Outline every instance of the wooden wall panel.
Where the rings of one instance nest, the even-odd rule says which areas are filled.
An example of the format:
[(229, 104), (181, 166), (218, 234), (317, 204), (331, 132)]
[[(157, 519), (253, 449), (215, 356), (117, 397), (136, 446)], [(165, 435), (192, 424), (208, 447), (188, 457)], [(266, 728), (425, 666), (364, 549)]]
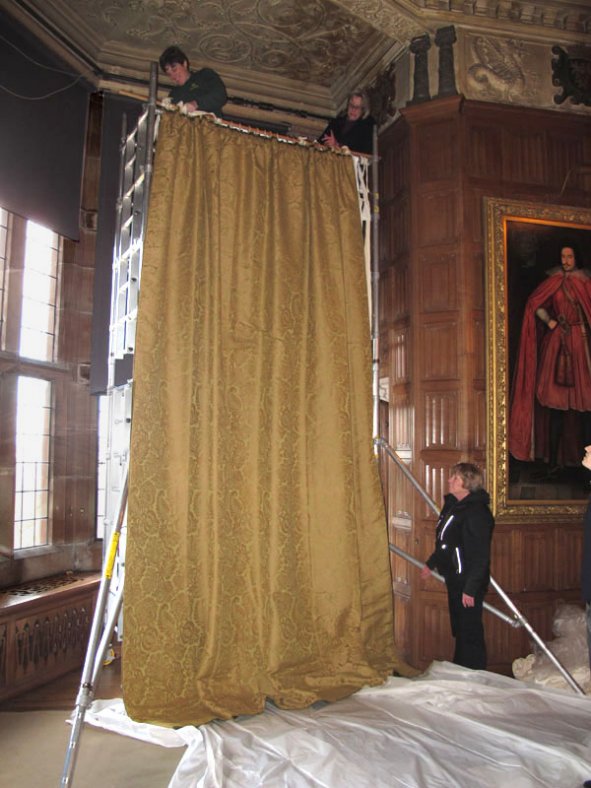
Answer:
[(505, 180), (533, 185), (544, 185), (546, 176), (546, 136), (543, 130), (522, 125), (517, 129), (509, 127), (505, 129), (505, 137), (503, 147), (503, 166), (502, 175)]
[(457, 391), (425, 391), (423, 408), (425, 414), (423, 447), (431, 449), (458, 449), (459, 396)]
[(445, 594), (436, 595), (426, 592), (421, 598), (421, 608), (419, 616), (415, 621), (415, 637), (417, 641), (417, 655), (421, 665), (426, 666), (433, 660), (451, 660), (453, 656), (454, 644), (450, 631), (449, 614)]
[(408, 276), (408, 266), (400, 264), (394, 267), (392, 272), (391, 283), (391, 292), (390, 296), (392, 305), (392, 312), (390, 318), (391, 321), (398, 320), (408, 315), (409, 307)]
[(520, 559), (518, 567), (522, 581), (521, 586), (522, 591), (543, 591), (554, 587), (554, 562), (556, 557), (552, 549), (553, 531), (547, 527), (532, 525), (521, 531), (517, 549), (516, 558)]
[(466, 165), (466, 173), (470, 176), (488, 179), (497, 179), (499, 171), (499, 164), (502, 159), (502, 130), (497, 127), (476, 122), (472, 124), (466, 137), (467, 146)]
[(392, 367), (391, 381), (393, 386), (408, 382), (409, 378), (409, 356), (410, 334), (408, 327), (404, 326), (390, 330), (390, 355)]
[[(561, 195), (565, 175), (577, 165), (591, 160), (591, 118), (582, 116), (565, 117), (554, 112), (458, 99), (439, 99), (404, 109), (401, 117), (380, 139), (382, 163), (397, 161), (387, 187), (393, 203), (379, 230), (390, 233), (387, 248), (405, 268), (389, 275), (392, 311), (381, 314), (388, 344), (391, 375), (390, 440), (399, 441), (411, 471), (438, 505), (443, 501), (451, 464), (466, 458), (482, 463), (486, 453), (487, 387), (495, 383), (486, 380), (485, 237), (483, 198), (490, 197), (590, 206), (591, 174), (573, 173)], [(550, 637), (552, 618), (559, 599), (578, 599), (578, 572), (581, 544), (581, 524), (558, 517), (550, 523), (533, 519), (497, 522), (493, 540), (493, 574), (543, 636)], [(395, 611), (403, 610), (404, 622), (396, 628), (398, 645), (412, 663), (424, 668), (433, 658), (450, 658), (452, 650), (444, 589), (432, 581), (422, 582), (415, 567), (399, 583), (400, 595), (395, 597)], [(394, 467), (389, 478), (389, 513), (401, 520), (391, 522), (391, 537), (410, 547), (409, 551), (421, 560), (432, 552), (435, 517), (428, 505)], [(485, 620), (491, 668), (510, 673), (512, 660), (531, 651), (527, 635), (488, 615)], [(396, 576), (404, 574), (396, 564)], [(383, 223), (394, 222), (392, 230)]]
[(419, 281), (421, 310), (425, 312), (441, 312), (455, 310), (457, 306), (458, 288), (455, 276), (456, 266), (455, 253), (421, 254), (419, 265), (422, 273)]
[(419, 333), (423, 359), (422, 368), (422, 380), (429, 381), (454, 379), (458, 377), (458, 347), (457, 338), (458, 324), (456, 320), (431, 322), (423, 324)]
[(475, 450), (482, 453), (486, 450), (487, 420), (487, 397), (486, 390), (475, 388), (472, 394), (472, 400), (473, 406), (472, 413), (473, 445)]
[(404, 392), (391, 393), (391, 399), (392, 411), (389, 424), (390, 428), (389, 443), (398, 453), (411, 451), (413, 443), (413, 409), (409, 400), (408, 392)]
[(416, 208), (418, 225), (421, 229), (420, 236), (417, 240), (420, 245), (425, 246), (437, 244), (453, 243), (457, 234), (458, 219), (457, 196), (454, 192), (448, 190), (424, 194)]
[(558, 526), (553, 529), (553, 538), (551, 548), (553, 555), (560, 556), (560, 562), (554, 562), (554, 588), (578, 588), (580, 581), (580, 568), (582, 551), (583, 531), (582, 523)]
[(457, 170), (457, 162), (458, 148), (457, 143), (458, 135), (457, 122), (455, 118), (447, 118), (442, 120), (438, 120), (418, 128), (416, 143), (422, 152), (419, 161), (419, 183), (424, 184), (445, 180), (453, 179)]

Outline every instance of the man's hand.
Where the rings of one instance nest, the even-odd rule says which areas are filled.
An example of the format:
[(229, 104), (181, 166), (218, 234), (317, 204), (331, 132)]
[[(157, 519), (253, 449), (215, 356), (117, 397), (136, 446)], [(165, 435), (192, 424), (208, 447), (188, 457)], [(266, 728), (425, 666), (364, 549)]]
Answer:
[(421, 577), (422, 579), (426, 579), (432, 575), (432, 571), (426, 564), (422, 567), (421, 572)]
[(473, 596), (470, 596), (464, 593), (462, 595), (462, 605), (465, 607), (474, 607), (475, 601)]

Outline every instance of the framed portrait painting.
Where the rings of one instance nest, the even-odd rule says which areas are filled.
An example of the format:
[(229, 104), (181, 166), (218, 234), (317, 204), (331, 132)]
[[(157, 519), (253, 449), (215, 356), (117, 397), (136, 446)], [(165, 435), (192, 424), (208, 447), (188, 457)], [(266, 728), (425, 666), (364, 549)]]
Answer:
[(540, 520), (561, 515), (581, 515), (589, 494), (589, 473), (581, 464), (585, 445), (591, 444), (591, 209), (486, 198), (485, 202), (486, 242), (487, 379), (487, 470), (493, 510), (497, 517), (526, 517)]

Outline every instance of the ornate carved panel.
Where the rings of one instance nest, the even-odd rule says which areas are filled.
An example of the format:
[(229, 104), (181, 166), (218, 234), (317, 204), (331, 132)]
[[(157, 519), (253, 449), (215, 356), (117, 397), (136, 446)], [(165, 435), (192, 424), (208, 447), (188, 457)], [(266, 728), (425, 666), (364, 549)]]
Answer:
[(0, 698), (9, 697), (49, 681), (80, 666), (84, 658), (94, 607), (96, 594), (100, 579), (98, 575), (74, 575), (70, 574), (49, 579), (45, 584), (33, 583), (3, 591), (0, 596)]
[(421, 373), (421, 378), (426, 381), (456, 379), (458, 375), (458, 325), (456, 320), (446, 322), (439, 321), (422, 325), (420, 332), (420, 338), (422, 354)]
[(457, 281), (456, 258), (454, 253), (446, 253), (448, 254), (422, 255), (419, 262), (420, 270), (419, 284), (421, 309), (425, 312), (438, 312), (454, 310), (457, 308)]
[(450, 392), (424, 392), (424, 423), (425, 427), (424, 448), (435, 448), (458, 449), (458, 392), (452, 391)]

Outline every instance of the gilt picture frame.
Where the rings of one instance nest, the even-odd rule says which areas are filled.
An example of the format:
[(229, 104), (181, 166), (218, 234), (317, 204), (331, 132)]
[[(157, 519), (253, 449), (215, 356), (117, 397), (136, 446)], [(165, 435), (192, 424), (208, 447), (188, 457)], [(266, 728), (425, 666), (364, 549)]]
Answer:
[[(581, 517), (588, 499), (591, 474), (581, 466), (585, 439), (591, 419), (588, 403), (582, 404), (575, 398), (581, 387), (567, 390), (567, 410), (543, 406), (544, 394), (542, 360), (551, 340), (545, 336), (552, 325), (554, 291), (564, 279), (561, 250), (571, 248), (576, 262), (576, 282), (568, 278), (566, 310), (577, 308), (581, 321), (570, 320), (572, 327), (563, 319), (558, 328), (567, 332), (588, 331), (583, 341), (591, 348), (587, 295), (591, 298), (591, 209), (485, 197), (486, 261), (485, 292), (487, 335), (487, 486), (491, 496), (491, 507), (496, 518), (540, 521), (564, 517)], [(577, 288), (585, 288), (583, 308), (576, 304)], [(556, 371), (552, 376), (569, 386)], [(588, 353), (581, 363), (591, 364)], [(558, 357), (552, 369), (558, 369)]]

